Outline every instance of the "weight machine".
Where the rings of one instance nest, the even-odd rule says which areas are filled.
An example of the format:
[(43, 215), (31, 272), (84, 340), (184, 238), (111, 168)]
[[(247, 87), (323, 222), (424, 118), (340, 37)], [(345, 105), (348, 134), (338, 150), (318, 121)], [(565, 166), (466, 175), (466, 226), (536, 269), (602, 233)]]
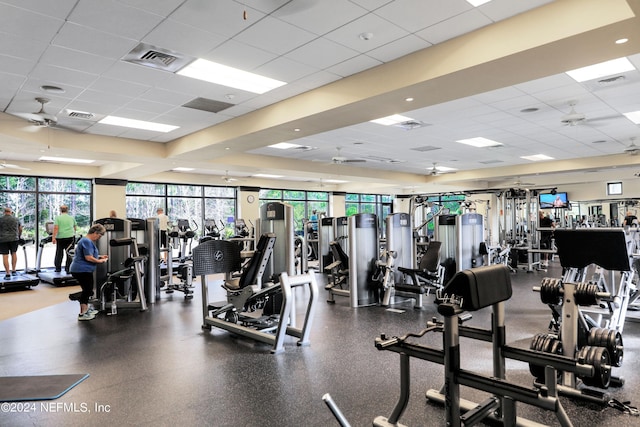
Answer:
[[(512, 295), (509, 269), (502, 265), (494, 265), (459, 271), (438, 295), (443, 302), (438, 306), (438, 313), (444, 317), (443, 321), (434, 320), (427, 323), (427, 328), (417, 333), (409, 333), (401, 337), (389, 338), (383, 334), (375, 340), (376, 349), (397, 352), (400, 357), (401, 393), (398, 401), (389, 418), (381, 416), (374, 419), (373, 425), (381, 427), (398, 427), (401, 416), (407, 406), (410, 394), (410, 361), (412, 357), (444, 365), (444, 385), (440, 391), (433, 389), (427, 391), (426, 395), (429, 400), (444, 404), (446, 422), (448, 426), (474, 425), (485, 420), (499, 421), (505, 426), (534, 425), (532, 421), (518, 417), (516, 413), (516, 401), (554, 412), (561, 426), (573, 426), (558, 397), (557, 371), (570, 372), (583, 377), (594, 377), (596, 368), (586, 360), (513, 347), (506, 344), (505, 303)], [(493, 372), (491, 376), (463, 369), (460, 362), (461, 348), (460, 337), (489, 342), (493, 345)], [(544, 388), (527, 387), (510, 382), (506, 379), (505, 358), (544, 365)], [(493, 312), (490, 329), (464, 326), (463, 322), (470, 317), (470, 313), (490, 306)], [(490, 397), (478, 404), (461, 398), (461, 385), (489, 393)], [(434, 349), (415, 342), (420, 337), (433, 332), (443, 334), (443, 349)]]

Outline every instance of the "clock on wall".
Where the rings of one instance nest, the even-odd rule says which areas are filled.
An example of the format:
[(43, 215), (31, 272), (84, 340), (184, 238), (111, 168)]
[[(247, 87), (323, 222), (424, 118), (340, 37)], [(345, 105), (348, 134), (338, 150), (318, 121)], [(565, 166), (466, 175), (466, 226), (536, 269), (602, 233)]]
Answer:
[(253, 203), (255, 201), (255, 197), (252, 195), (248, 195), (246, 199), (248, 203)]

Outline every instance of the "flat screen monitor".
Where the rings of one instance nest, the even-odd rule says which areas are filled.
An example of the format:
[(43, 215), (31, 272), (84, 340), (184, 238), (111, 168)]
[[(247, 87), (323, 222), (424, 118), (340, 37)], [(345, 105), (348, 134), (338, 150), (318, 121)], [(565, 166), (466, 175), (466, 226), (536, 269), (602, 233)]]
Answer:
[(543, 193), (539, 194), (539, 204), (541, 209), (562, 208), (568, 208), (568, 198), (566, 192), (558, 192), (554, 194), (550, 193)]

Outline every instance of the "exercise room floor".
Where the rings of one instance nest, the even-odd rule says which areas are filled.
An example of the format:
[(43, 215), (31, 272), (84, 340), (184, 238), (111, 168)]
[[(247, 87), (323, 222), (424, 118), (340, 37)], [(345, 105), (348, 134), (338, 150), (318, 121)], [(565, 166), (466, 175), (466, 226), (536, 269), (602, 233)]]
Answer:
[[(377, 351), (373, 341), (381, 332), (391, 336), (420, 331), (436, 313), (433, 297), (427, 297), (423, 309), (415, 310), (410, 302), (395, 305), (391, 311), (381, 307), (349, 308), (348, 299), (338, 297), (334, 305), (326, 303), (326, 293), (322, 291), (312, 329), (310, 347), (297, 347), (294, 338), (287, 336), (284, 353), (272, 355), (267, 345), (220, 330), (202, 330), (200, 286), (196, 281), (194, 300), (185, 301), (181, 293), (166, 294), (146, 312), (120, 309), (116, 317), (100, 314), (97, 319), (87, 322), (77, 322), (78, 303), (68, 301), (0, 321), (0, 376), (75, 374), (87, 373), (91, 376), (54, 402), (61, 403), (56, 411), (44, 411), (37, 402), (34, 411), (27, 413), (0, 412), (0, 426), (95, 426), (99, 425), (140, 426), (330, 426), (338, 424), (321, 398), (328, 392), (353, 426), (369, 426), (376, 416), (390, 416), (399, 395), (399, 355), (389, 351)], [(551, 312), (532, 290), (545, 276), (560, 277), (560, 265), (553, 263), (548, 273), (519, 271), (511, 276), (514, 292), (506, 307), (507, 343), (527, 347), (533, 335), (547, 330)], [(437, 364), (411, 359), (411, 400), (399, 423), (411, 426), (444, 426), (444, 412), (440, 405), (425, 401), (425, 391), (430, 388), (439, 389), (443, 382), (443, 367)], [(624, 364), (612, 373), (627, 380), (623, 387), (609, 390), (613, 397), (640, 406), (640, 324), (627, 320), (624, 331)], [(562, 402), (574, 426), (640, 426), (640, 418), (613, 408), (562, 398)], [(490, 346), (463, 338), (461, 344), (463, 368), (491, 374)], [(554, 414), (519, 403), (518, 415), (544, 424), (559, 425)], [(507, 379), (529, 387), (533, 381), (526, 364), (508, 361)], [(489, 328), (490, 309), (475, 312), (470, 325)], [(463, 387), (461, 396), (478, 403), (487, 396), (482, 393)], [(441, 335), (433, 333), (417, 341), (441, 349)], [(209, 288), (220, 296), (218, 284), (212, 283)]]

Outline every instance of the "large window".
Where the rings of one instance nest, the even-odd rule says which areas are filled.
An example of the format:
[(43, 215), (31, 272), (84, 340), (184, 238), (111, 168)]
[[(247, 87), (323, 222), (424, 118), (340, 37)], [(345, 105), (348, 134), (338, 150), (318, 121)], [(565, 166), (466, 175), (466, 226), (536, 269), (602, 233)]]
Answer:
[(34, 269), (38, 267), (44, 268), (53, 266), (53, 259), (55, 252), (55, 247), (51, 244), (47, 244), (42, 247), (41, 266), (36, 266), (37, 251), (39, 247), (38, 243), (47, 236), (46, 224), (54, 221), (56, 216), (60, 213), (59, 209), (62, 204), (68, 206), (70, 215), (74, 216), (78, 224), (77, 235), (85, 235), (90, 225), (92, 200), (92, 185), (90, 180), (76, 179), (43, 178), (22, 176), (0, 175), (0, 203), (13, 209), (23, 228), (22, 237), (29, 241), (33, 240), (33, 245), (26, 245), (18, 257), (18, 269)]
[(213, 220), (221, 229), (224, 224), (223, 236), (230, 237), (235, 229), (236, 193), (235, 188), (191, 185), (157, 184), (129, 182), (126, 189), (127, 218), (147, 218), (156, 216), (158, 208), (163, 208), (168, 216), (171, 222), (176, 223), (180, 220), (186, 220), (192, 230), (196, 231), (199, 236), (206, 235), (205, 224)]
[(266, 203), (277, 201), (286, 203), (292, 205), (294, 212), (294, 220), (296, 233), (302, 234), (305, 221), (316, 211), (318, 218), (322, 212), (327, 213), (329, 209), (329, 196), (328, 192), (290, 190), (266, 189), (259, 192), (261, 206)]
[(360, 213), (369, 213), (377, 215), (378, 221), (378, 225), (382, 235), (384, 236), (386, 232), (386, 226), (385, 222), (386, 216), (392, 213), (392, 196), (387, 195), (363, 194), (349, 193), (345, 196), (345, 209), (346, 217)]

